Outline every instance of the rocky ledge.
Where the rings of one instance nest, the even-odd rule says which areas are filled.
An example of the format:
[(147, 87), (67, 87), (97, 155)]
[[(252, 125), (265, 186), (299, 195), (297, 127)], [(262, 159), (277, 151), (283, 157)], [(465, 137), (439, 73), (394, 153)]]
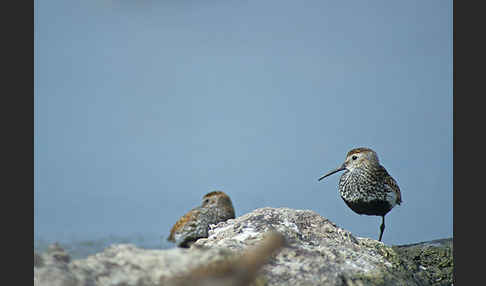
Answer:
[(83, 259), (71, 260), (68, 254), (55, 244), (42, 254), (34, 253), (34, 285), (70, 286), (119, 285), (129, 286), (170, 285), (350, 285), (453, 285), (452, 238), (400, 246), (388, 246), (373, 239), (356, 237), (313, 211), (284, 208), (262, 208), (211, 227), (208, 238), (199, 240), (188, 249), (148, 250), (129, 244), (115, 244), (101, 252)]

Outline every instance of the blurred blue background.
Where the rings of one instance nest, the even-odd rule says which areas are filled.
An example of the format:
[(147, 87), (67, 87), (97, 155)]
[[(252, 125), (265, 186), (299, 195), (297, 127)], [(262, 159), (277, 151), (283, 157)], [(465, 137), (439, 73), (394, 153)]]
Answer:
[(340, 165), (350, 148), (366, 146), (377, 151), (382, 164), (397, 181), (402, 191), (403, 203), (388, 213), (383, 241), (388, 244), (404, 244), (453, 236), (452, 86), (452, 1), (200, 1), (110, 1), (106, 0), (60, 1), (35, 1), (35, 40), (34, 241), (92, 240), (107, 237), (145, 237), (162, 248), (174, 246), (165, 241), (174, 222), (187, 211), (200, 204), (203, 194), (218, 189), (230, 194), (238, 217), (260, 207), (284, 207), (313, 210), (356, 235), (377, 239), (381, 217), (354, 214), (340, 198), (337, 188), (340, 173), (318, 182), (320, 175)]

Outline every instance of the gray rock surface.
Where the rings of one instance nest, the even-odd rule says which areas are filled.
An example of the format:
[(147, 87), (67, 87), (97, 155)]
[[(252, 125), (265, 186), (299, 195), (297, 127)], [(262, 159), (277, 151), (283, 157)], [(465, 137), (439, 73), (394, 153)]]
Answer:
[(399, 263), (401, 267), (412, 273), (413, 277), (419, 284), (426, 285), (452, 285), (452, 275), (454, 266), (452, 253), (453, 249), (453, 239), (441, 239), (431, 241), (406, 245), (396, 246), (392, 247), (401, 259)]
[[(188, 249), (177, 248), (165, 250), (153, 250), (141, 249), (129, 244), (115, 244), (101, 252), (83, 259), (72, 260), (58, 247), (53, 247), (45, 253), (40, 254), (34, 253), (34, 285), (125, 285), (189, 285), (179, 283), (201, 274), (210, 277), (221, 276), (222, 271), (227, 279), (236, 270), (255, 265), (260, 271), (252, 285), (439, 285), (452, 285), (452, 239), (411, 245), (389, 247), (373, 239), (356, 237), (311, 210), (297, 210), (286, 208), (261, 208), (239, 217), (211, 226), (208, 238), (198, 240)], [(281, 248), (270, 249), (265, 256), (263, 267), (247, 257), (254, 257), (255, 253), (266, 253), (265, 249), (273, 243), (262, 243), (262, 239), (271, 231), (281, 233), (285, 238), (286, 244)], [(235, 280), (223, 280), (234, 282), (215, 283), (213, 278), (213, 282), (205, 285), (236, 285)], [(198, 278), (199, 284), (206, 280)]]

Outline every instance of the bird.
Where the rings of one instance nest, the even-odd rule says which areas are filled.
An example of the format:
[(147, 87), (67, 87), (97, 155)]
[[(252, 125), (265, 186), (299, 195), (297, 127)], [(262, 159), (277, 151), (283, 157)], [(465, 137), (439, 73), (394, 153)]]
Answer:
[(171, 229), (170, 234), (167, 240), (176, 243), (176, 245), (182, 248), (189, 248), (194, 242), (200, 238), (208, 238), (208, 233), (209, 225), (214, 224), (235, 218), (235, 211), (230, 197), (225, 193), (219, 190), (218, 190), (207, 193), (204, 197), (201, 205), (192, 209), (183, 216), (175, 223)]
[(365, 147), (358, 147), (350, 150), (347, 154), (344, 163), (339, 167), (320, 177), (319, 181), (337, 172), (344, 171), (340, 178), (338, 189), (341, 197), (349, 208), (357, 214), (373, 215), (382, 217), (382, 222), (380, 226), (380, 232), (378, 241), (381, 241), (385, 227), (385, 215), (397, 205), (402, 204), (402, 198), (400, 188), (395, 180), (380, 163), (377, 153), (372, 149)]

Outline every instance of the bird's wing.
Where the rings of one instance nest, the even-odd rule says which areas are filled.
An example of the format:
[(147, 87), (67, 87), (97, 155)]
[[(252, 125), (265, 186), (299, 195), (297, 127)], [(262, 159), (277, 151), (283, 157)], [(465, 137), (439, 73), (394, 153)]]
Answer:
[(189, 222), (194, 222), (196, 217), (199, 213), (199, 207), (193, 209), (187, 213), (183, 216), (175, 223), (170, 232), (170, 236), (168, 237), (168, 241), (176, 242), (175, 241), (175, 234), (184, 228), (184, 224), (185, 225)]
[(380, 166), (380, 171), (384, 173), (383, 175), (384, 177), (384, 184), (390, 187), (385, 189), (389, 189), (394, 192), (395, 192), (397, 197), (396, 199), (396, 203), (399, 205), (400, 205), (402, 201), (400, 188), (399, 187), (397, 183), (388, 173), (384, 167)]

